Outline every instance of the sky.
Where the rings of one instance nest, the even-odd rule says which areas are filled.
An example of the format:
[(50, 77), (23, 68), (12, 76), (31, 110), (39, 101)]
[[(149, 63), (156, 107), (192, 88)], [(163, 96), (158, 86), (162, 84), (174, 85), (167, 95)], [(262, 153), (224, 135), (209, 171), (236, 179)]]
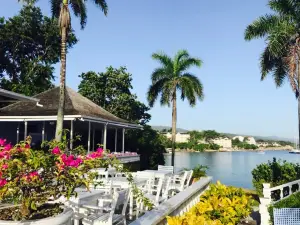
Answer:
[[(287, 81), (282, 88), (276, 88), (271, 75), (264, 81), (260, 82), (259, 57), (265, 46), (264, 39), (247, 42), (243, 39), (246, 26), (258, 17), (269, 12), (267, 5), (267, 0), (253, 0), (249, 1), (233, 0), (162, 0), (107, 0), (109, 7), (109, 12), (107, 17), (88, 0), (88, 19), (86, 28), (81, 31), (78, 20), (72, 15), (72, 24), (79, 41), (69, 52), (67, 56), (67, 85), (76, 90), (80, 82), (79, 73), (90, 71), (103, 72), (110, 64), (114, 67), (125, 66), (133, 77), (133, 92), (137, 94), (140, 101), (146, 103), (146, 93), (149, 86), (151, 73), (158, 65), (151, 57), (152, 53), (162, 51), (171, 56), (181, 49), (187, 49), (191, 56), (198, 57), (203, 61), (203, 66), (199, 69), (192, 68), (190, 71), (199, 77), (204, 87), (205, 98), (203, 102), (198, 102), (196, 107), (192, 108), (186, 102), (178, 101), (178, 127), (193, 130), (202, 130), (213, 129), (221, 132), (268, 136), (277, 136), (291, 138), (297, 137), (297, 102)], [(152, 117), (150, 125), (158, 125), (171, 126), (171, 108), (159, 106), (159, 101), (150, 111)], [(5, 2), (0, 9), (0, 16), (9, 17), (17, 14), (21, 7), (17, 0), (0, 0)], [(48, 0), (38, 0), (44, 14), (50, 16), (50, 6)], [(59, 77), (59, 63), (55, 67), (56, 85)]]

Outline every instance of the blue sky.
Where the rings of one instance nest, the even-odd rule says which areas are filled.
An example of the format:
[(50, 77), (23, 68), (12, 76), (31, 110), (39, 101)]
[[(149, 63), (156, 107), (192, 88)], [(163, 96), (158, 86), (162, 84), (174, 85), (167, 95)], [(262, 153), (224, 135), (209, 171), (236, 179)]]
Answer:
[[(133, 81), (134, 91), (142, 102), (146, 102), (146, 92), (150, 83), (150, 74), (157, 65), (151, 58), (151, 53), (162, 50), (170, 55), (174, 55), (178, 49), (187, 49), (192, 56), (196, 56), (202, 59), (204, 63), (202, 69), (192, 69), (191, 72), (195, 73), (201, 80), (204, 86), (205, 100), (193, 108), (189, 107), (187, 102), (178, 102), (178, 127), (189, 129), (214, 129), (221, 132), (226, 132), (269, 136), (274, 135), (292, 138), (297, 135), (297, 102), (287, 82), (282, 88), (276, 89), (271, 76), (263, 82), (260, 82), (259, 57), (264, 47), (264, 40), (260, 40), (249, 42), (244, 41), (243, 35), (246, 26), (259, 16), (268, 13), (267, 0), (253, 0), (249, 1), (233, 0), (224, 1), (220, 0), (190, 0), (186, 1), (172, 0), (128, 0), (124, 1), (108, 0), (109, 8), (109, 13), (106, 18), (93, 4), (88, 4), (88, 22), (84, 31), (80, 30), (79, 21), (73, 17), (72, 23), (80, 42), (67, 55), (67, 85), (76, 90), (80, 80), (77, 75), (90, 70), (97, 71), (104, 71), (107, 66), (111, 65), (115, 67), (126, 66), (133, 75)], [(171, 125), (171, 109), (157, 104), (151, 111), (152, 116), (151, 125)], [(16, 14), (21, 6), (16, 0), (6, 0), (0, 11), (0, 16), (10, 17)], [(47, 0), (40, 0), (39, 4), (45, 14), (50, 16), (50, 7)], [(59, 76), (59, 65), (56, 65), (55, 76)]]

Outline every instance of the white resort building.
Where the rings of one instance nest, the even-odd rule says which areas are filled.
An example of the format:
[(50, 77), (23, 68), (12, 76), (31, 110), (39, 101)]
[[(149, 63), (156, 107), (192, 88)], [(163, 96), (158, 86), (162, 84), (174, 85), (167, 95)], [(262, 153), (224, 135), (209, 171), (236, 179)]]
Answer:
[[(176, 142), (179, 143), (185, 143), (189, 141), (190, 135), (191, 134), (185, 133), (179, 133), (179, 131), (176, 135)], [(173, 138), (172, 137), (172, 134), (169, 132), (164, 135), (169, 139)]]
[(226, 137), (224, 138), (218, 138), (213, 140), (213, 143), (216, 144), (217, 144), (224, 148), (230, 148), (228, 149), (232, 148), (232, 140)]

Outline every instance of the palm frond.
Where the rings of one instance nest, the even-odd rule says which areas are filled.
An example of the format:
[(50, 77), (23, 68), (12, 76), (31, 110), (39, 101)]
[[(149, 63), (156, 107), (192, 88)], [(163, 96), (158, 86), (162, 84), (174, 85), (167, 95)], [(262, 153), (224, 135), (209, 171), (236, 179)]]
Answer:
[(192, 106), (196, 104), (196, 98), (202, 101), (204, 98), (203, 86), (200, 80), (194, 75), (190, 73), (184, 73), (180, 78), (180, 82), (179, 82), (182, 93), (181, 97), (184, 99), (186, 97)]
[(171, 71), (166, 71), (166, 68), (164, 67), (158, 67), (160, 68), (156, 68), (153, 72), (151, 76), (152, 83), (155, 83), (160, 80), (166, 78), (171, 78), (172, 74), (173, 73), (168, 73)]
[(290, 84), (294, 93), (295, 93), (297, 97), (298, 93), (298, 85), (297, 85), (299, 81), (298, 79), (298, 75), (297, 71), (299, 63), (299, 58), (298, 54), (297, 54), (299, 50), (298, 48), (298, 44), (297, 44), (290, 46), (290, 47), (287, 59), (286, 59), (288, 66), (288, 73)]
[(105, 0), (93, 0), (96, 5), (100, 7), (100, 8), (104, 14), (106, 16), (107, 16), (108, 10), (108, 6)]
[(169, 82), (165, 82), (162, 88), (160, 102), (161, 105), (165, 105), (170, 106), (171, 101), (173, 100), (173, 95), (175, 91), (176, 93), (176, 83), (173, 82), (175, 81), (167, 81)]
[(87, 11), (86, 6), (84, 1), (80, 0), (68, 0), (70, 1), (70, 5), (76, 17), (80, 17), (80, 23), (82, 30), (85, 26), (87, 21)]
[(280, 24), (280, 17), (276, 16), (278, 15), (273, 15), (267, 14), (265, 16), (261, 16), (246, 28), (244, 37), (246, 41), (247, 40), (252, 40), (252, 39), (265, 37), (273, 28), (275, 25), (276, 27), (279, 22)]
[(273, 70), (275, 66), (278, 59), (273, 56), (270, 52), (268, 46), (267, 46), (262, 54), (260, 58), (261, 76), (261, 80), (264, 80), (268, 74), (269, 73)]
[(184, 58), (186, 59), (190, 57), (188, 51), (186, 50), (179, 50), (175, 56), (174, 59), (174, 70), (176, 74), (177, 72), (177, 70), (179, 66), (180, 61)]
[(299, 13), (299, 1), (297, 0), (270, 0), (268, 4), (272, 10), (273, 10), (281, 15), (287, 16), (293, 18), (297, 18)]
[(169, 81), (166, 79), (161, 79), (150, 86), (148, 91), (147, 94), (147, 99), (149, 103), (149, 106), (152, 107), (153, 107), (153, 106), (159, 95), (163, 90), (164, 85)]
[(190, 67), (195, 66), (199, 68), (202, 66), (202, 61), (201, 59), (189, 57), (190, 58), (181, 58), (183, 59), (179, 62), (178, 66), (177, 71), (178, 74), (184, 72), (190, 68)]
[(59, 17), (61, 10), (62, 1), (60, 0), (50, 0), (51, 8), (52, 17), (56, 18), (60, 18)]
[(173, 71), (173, 63), (172, 59), (169, 56), (162, 52), (158, 53), (153, 53), (152, 56), (153, 59), (159, 61), (157, 62), (161, 63), (161, 65), (167, 68), (172, 68)]

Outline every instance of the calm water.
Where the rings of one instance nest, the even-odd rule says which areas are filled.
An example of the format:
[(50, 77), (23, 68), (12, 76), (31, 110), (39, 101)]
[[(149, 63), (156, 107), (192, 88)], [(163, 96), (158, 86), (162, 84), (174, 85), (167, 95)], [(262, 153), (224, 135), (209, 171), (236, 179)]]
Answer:
[[(265, 154), (259, 154), (256, 152), (215, 152), (193, 153), (185, 153), (181, 152), (175, 154), (175, 167), (182, 167), (191, 169), (198, 164), (206, 165), (209, 166), (208, 175), (213, 177), (214, 181), (220, 180), (223, 184), (247, 188), (252, 188), (252, 177), (251, 173), (252, 169), (256, 167), (256, 165), (261, 163), (266, 162), (274, 157), (278, 159), (283, 159), (292, 162), (300, 163), (300, 154), (289, 154), (288, 151), (266, 151)], [(171, 154), (166, 154), (165, 157), (166, 161), (166, 165), (170, 165), (171, 161)]]

